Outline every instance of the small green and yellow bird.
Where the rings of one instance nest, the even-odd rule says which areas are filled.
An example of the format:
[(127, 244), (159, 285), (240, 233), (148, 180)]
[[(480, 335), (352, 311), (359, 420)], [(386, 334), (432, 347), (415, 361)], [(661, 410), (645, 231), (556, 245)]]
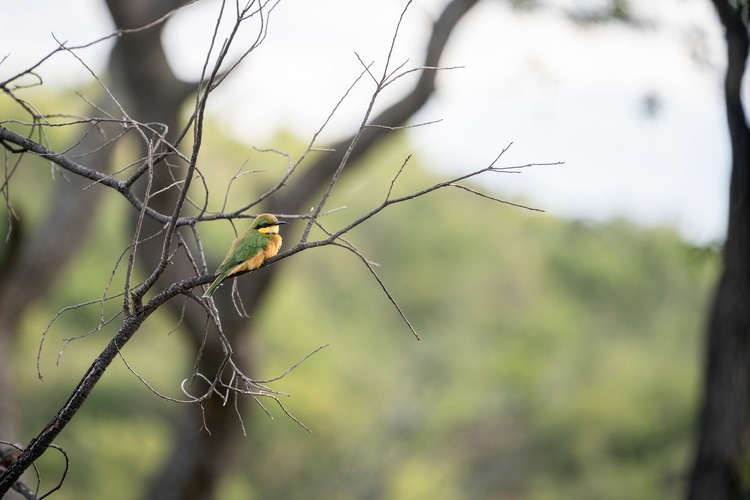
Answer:
[(261, 266), (265, 259), (271, 258), (277, 254), (282, 243), (282, 239), (279, 234), (279, 225), (287, 223), (278, 219), (272, 214), (260, 214), (252, 223), (249, 228), (234, 240), (224, 260), (215, 272), (219, 274), (202, 296), (211, 297), (216, 289), (225, 279), (239, 272), (254, 270)]

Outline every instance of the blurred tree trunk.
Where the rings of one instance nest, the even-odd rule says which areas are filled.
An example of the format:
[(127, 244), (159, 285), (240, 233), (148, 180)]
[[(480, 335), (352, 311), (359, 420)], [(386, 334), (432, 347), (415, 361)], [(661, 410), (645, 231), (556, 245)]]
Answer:
[[(25, 441), (22, 425), (23, 414), (16, 388), (18, 377), (14, 370), (13, 353), (17, 352), (15, 346), (20, 330), (19, 326), (26, 313), (48, 294), (70, 262), (87, 242), (87, 237), (94, 224), (104, 189), (84, 189), (91, 186), (91, 182), (77, 176), (67, 176), (58, 171), (53, 182), (51, 197), (47, 200), (46, 214), (40, 223), (31, 227), (22, 212), (9, 228), (2, 227), (1, 240), (7, 239), (4, 253), (0, 254), (0, 440), (11, 442)], [(70, 151), (71, 155), (86, 154), (86, 160), (105, 169), (110, 163), (113, 147), (102, 147), (108, 137), (115, 137), (122, 127), (102, 123), (97, 128), (86, 133)], [(26, 376), (30, 376), (35, 368), (26, 365)], [(11, 491), (7, 498), (21, 498), (20, 494)], [(106, 109), (106, 104), (100, 101), (96, 103), (102, 109)], [(3, 221), (7, 221), (7, 214), (0, 210)], [(11, 178), (9, 185), (12, 194), (14, 184)], [(0, 444), (0, 452), (7, 448)]]
[[(204, 402), (203, 410), (195, 404), (182, 407), (180, 421), (175, 430), (173, 447), (161, 469), (154, 478), (145, 498), (163, 500), (213, 499), (219, 481), (230, 468), (238, 447), (245, 442), (233, 405), (225, 405), (217, 397)], [(116, 97), (127, 104), (126, 109), (139, 121), (159, 122), (167, 125), (173, 136), (179, 128), (178, 111), (180, 105), (194, 87), (178, 80), (167, 65), (160, 37), (160, 29), (151, 29), (118, 38), (111, 59), (110, 68)], [(268, 210), (274, 212), (296, 213), (308, 205), (311, 197), (322, 189), (339, 164), (350, 138), (335, 146), (337, 151), (306, 167), (306, 173), (271, 200)], [(180, 0), (142, 1), (106, 0), (117, 28), (133, 28), (145, 25), (184, 2)], [(248, 320), (235, 314), (228, 294), (218, 294), (215, 298), (218, 309), (226, 313), (222, 315), (223, 326), (235, 352), (235, 360), (245, 373), (252, 373), (251, 336)], [(372, 121), (391, 126), (402, 125), (425, 104), (434, 91), (435, 71), (424, 71), (412, 92)], [(477, 0), (452, 0), (436, 21), (428, 44), (424, 66), (436, 66), (454, 27)], [(262, 305), (262, 300), (277, 271), (277, 265), (253, 273), (252, 279), (237, 280), (250, 318)], [(183, 317), (183, 324), (196, 354), (200, 347), (206, 324), (205, 312), (189, 303)], [(198, 370), (207, 374), (216, 373), (225, 355), (217, 343), (209, 341), (202, 353)], [(141, 263), (151, 270), (161, 250), (161, 239), (153, 238), (144, 242), (140, 248)], [(386, 129), (374, 128), (367, 131), (353, 157), (351, 163), (388, 134)], [(165, 282), (194, 273), (187, 260), (176, 258), (165, 274)], [(153, 207), (164, 212), (175, 203), (170, 190), (153, 199)], [(157, 176), (153, 190), (157, 191), (171, 182), (170, 176)], [(147, 220), (143, 236), (157, 233), (162, 227)], [(211, 434), (201, 430), (204, 417)], [(172, 303), (176, 313), (182, 304)]]
[[(10, 358), (18, 331), (18, 326), (25, 313), (48, 293), (68, 264), (84, 244), (94, 222), (103, 189), (83, 189), (91, 186), (90, 181), (74, 176), (67, 176), (59, 172), (53, 181), (52, 194), (43, 220), (34, 227), (29, 226), (22, 213), (19, 220), (13, 221), (5, 253), (0, 256), (0, 440), (17, 441), (20, 437), (20, 408), (15, 393), (15, 383), (11, 371), (13, 364)], [(87, 153), (86, 160), (105, 168), (109, 163), (112, 152), (112, 147), (102, 148), (107, 133), (111, 133), (110, 138), (116, 136), (118, 127), (101, 123), (95, 130), (83, 135), (79, 142), (69, 151), (73, 155)], [(3, 221), (7, 221), (7, 213), (2, 212)], [(104, 103), (98, 102), (100, 108), (105, 109)], [(8, 233), (4, 231), (0, 238), (5, 238)], [(9, 183), (13, 192), (13, 178)]]
[[(231, 467), (239, 445), (244, 441), (241, 427), (233, 404), (227, 405), (219, 398), (210, 398), (202, 406), (190, 405), (180, 407), (171, 450), (159, 471), (155, 473), (144, 498), (163, 500), (211, 499), (222, 477)], [(114, 95), (127, 104), (126, 109), (137, 121), (165, 124), (168, 129), (167, 140), (174, 140), (184, 126), (179, 117), (180, 105), (197, 89), (196, 85), (179, 80), (168, 65), (161, 39), (162, 24), (158, 28), (145, 30), (118, 38), (110, 59), (110, 70)], [(211, 376), (219, 370), (224, 358), (224, 352), (216, 341), (217, 333), (210, 329), (207, 343), (202, 347), (206, 325), (206, 312), (189, 302), (183, 311), (181, 302), (171, 300), (168, 304), (176, 318), (182, 316), (182, 325), (194, 359), (201, 350), (197, 371)], [(169, 0), (133, 2), (129, 0), (106, 0), (117, 28), (135, 28), (147, 25), (172, 10), (187, 2), (183, 0)], [(250, 336), (242, 333), (248, 328), (247, 319), (234, 313), (229, 294), (217, 294), (214, 300), (220, 311), (232, 313), (222, 315), (222, 326), (233, 347), (235, 363), (246, 373), (253, 373), (249, 360)], [(139, 263), (149, 272), (158, 262), (162, 248), (162, 237), (149, 238), (162, 230), (162, 225), (146, 218), (143, 225), (143, 242), (139, 247)], [(252, 280), (239, 280), (240, 290), (250, 316), (260, 305), (266, 288), (270, 282), (271, 273), (266, 269), (253, 274)], [(160, 282), (169, 283), (196, 273), (182, 253), (177, 253)], [(151, 206), (162, 213), (171, 213), (176, 201), (177, 189), (168, 189), (150, 200)], [(174, 182), (162, 163), (155, 170), (152, 191), (160, 191)], [(204, 420), (209, 432), (202, 429)]]
[(724, 0), (713, 0), (724, 28), (727, 46), (728, 64), (725, 80), (725, 100), (732, 155), (732, 167), (730, 185), (728, 231), (723, 253), (723, 271), (716, 290), (708, 321), (703, 405), (701, 413), (697, 450), (690, 479), (689, 499), (717, 500), (746, 498), (750, 490), (750, 135), (740, 95), (748, 54), (747, 3)]

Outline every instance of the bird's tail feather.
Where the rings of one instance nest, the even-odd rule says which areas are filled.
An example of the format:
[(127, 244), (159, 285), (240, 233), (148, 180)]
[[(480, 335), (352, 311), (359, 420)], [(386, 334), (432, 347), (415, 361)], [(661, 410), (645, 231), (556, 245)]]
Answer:
[(222, 273), (211, 283), (208, 289), (204, 292), (203, 297), (211, 297), (220, 284), (224, 281), (228, 274)]

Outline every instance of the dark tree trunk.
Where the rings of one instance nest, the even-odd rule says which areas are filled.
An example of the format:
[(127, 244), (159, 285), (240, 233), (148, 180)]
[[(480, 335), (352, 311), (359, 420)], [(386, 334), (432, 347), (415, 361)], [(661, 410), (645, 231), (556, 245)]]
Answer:
[(750, 487), (750, 358), (750, 135), (740, 96), (740, 92), (748, 54), (748, 31), (742, 13), (726, 0), (713, 0), (724, 28), (727, 44), (728, 64), (725, 82), (725, 104), (732, 151), (732, 167), (729, 202), (729, 217), (727, 235), (723, 255), (723, 271), (716, 290), (708, 321), (703, 406), (701, 411), (698, 444), (690, 479), (689, 498), (693, 500), (718, 500), (747, 498)]

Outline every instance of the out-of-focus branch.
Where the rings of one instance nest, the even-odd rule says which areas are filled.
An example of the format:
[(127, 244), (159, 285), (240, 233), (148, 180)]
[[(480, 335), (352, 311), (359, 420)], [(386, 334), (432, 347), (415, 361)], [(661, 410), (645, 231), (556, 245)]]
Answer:
[[(422, 108), (435, 91), (436, 68), (440, 66), (441, 56), (455, 28), (466, 13), (476, 4), (478, 0), (452, 0), (445, 8), (434, 23), (428, 43), (422, 67), (431, 69), (423, 69), (416, 84), (411, 91), (371, 120), (371, 124), (382, 125), (378, 127), (368, 127), (358, 140), (357, 146), (350, 154), (348, 160), (349, 166), (354, 166), (357, 160), (391, 133), (388, 127), (398, 127), (403, 125)], [(282, 213), (298, 213), (308, 204), (308, 200), (325, 185), (341, 163), (355, 135), (343, 140), (332, 146), (333, 152), (321, 157), (271, 202), (271, 211)]]

